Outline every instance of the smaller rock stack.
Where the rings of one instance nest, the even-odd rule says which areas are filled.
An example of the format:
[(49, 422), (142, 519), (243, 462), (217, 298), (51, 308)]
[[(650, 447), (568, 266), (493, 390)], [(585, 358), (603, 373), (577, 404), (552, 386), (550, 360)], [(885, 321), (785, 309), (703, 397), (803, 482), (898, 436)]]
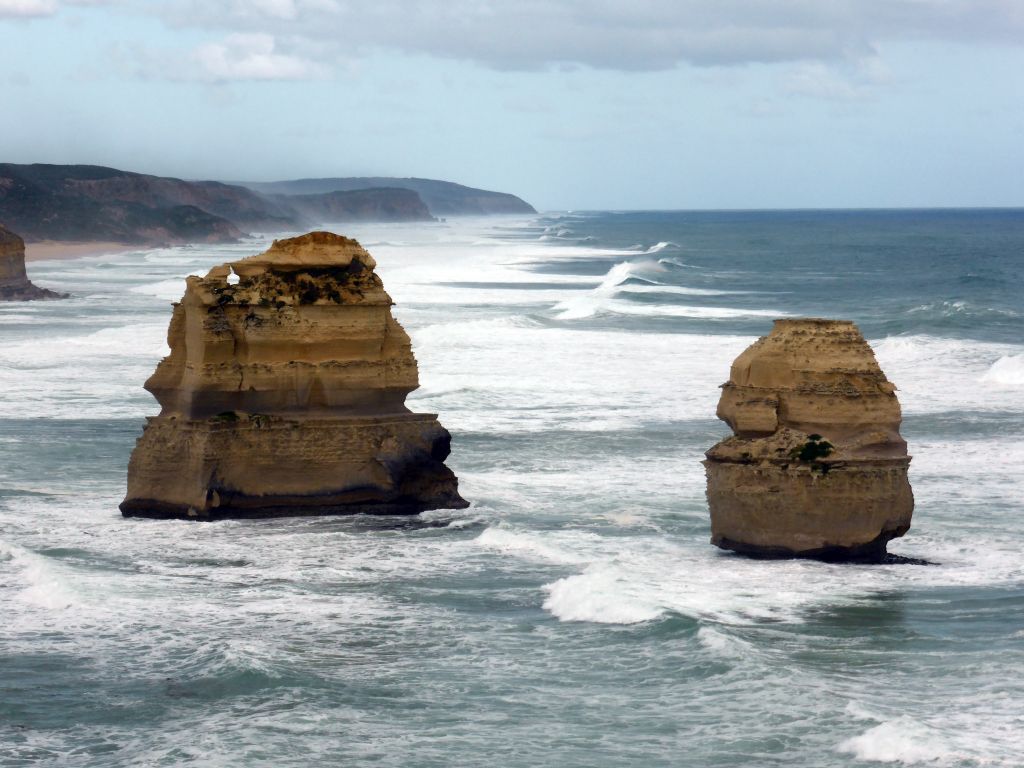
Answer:
[(28, 280), (25, 265), (25, 243), (20, 237), (0, 224), (0, 301), (23, 301), (67, 298), (67, 294), (60, 293), (37, 287)]
[(910, 460), (905, 442), (900, 435), (901, 411), (894, 388), (879, 367), (870, 347), (853, 322), (821, 319), (776, 319), (773, 331), (750, 346), (733, 363), (729, 381), (724, 384), (717, 414), (735, 433), (706, 452), (707, 493), (712, 523), (712, 543), (722, 548), (761, 557), (805, 557), (832, 560), (875, 562), (885, 559), (887, 542), (909, 530), (914, 503), (907, 473)]

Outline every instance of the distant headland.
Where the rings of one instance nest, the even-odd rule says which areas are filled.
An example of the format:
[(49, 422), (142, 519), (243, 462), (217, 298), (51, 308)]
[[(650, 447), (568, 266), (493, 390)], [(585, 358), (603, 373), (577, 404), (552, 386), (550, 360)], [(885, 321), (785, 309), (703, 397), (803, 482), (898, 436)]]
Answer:
[(295, 230), (326, 222), (425, 222), (441, 216), (534, 213), (533, 207), (514, 195), (472, 188), (445, 181), (410, 178), (333, 178), (251, 183), (229, 183), (160, 177), (98, 166), (0, 163), (0, 222), (21, 234), (26, 241), (91, 242), (100, 241), (140, 245), (233, 242), (252, 229), (274, 232)]

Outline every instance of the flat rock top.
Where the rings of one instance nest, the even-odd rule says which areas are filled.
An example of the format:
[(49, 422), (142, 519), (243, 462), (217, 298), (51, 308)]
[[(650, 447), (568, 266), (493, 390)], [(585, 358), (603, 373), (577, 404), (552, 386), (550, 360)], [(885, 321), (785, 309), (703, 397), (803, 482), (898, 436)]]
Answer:
[(744, 351), (735, 361), (731, 369), (730, 383), (734, 385), (785, 389), (796, 385), (809, 374), (817, 377), (828, 376), (836, 381), (862, 377), (886, 381), (870, 346), (852, 321), (815, 318), (777, 319), (770, 334), (762, 337)]
[(271, 247), (263, 253), (230, 264), (239, 275), (269, 269), (289, 271), (296, 268), (311, 267), (331, 268), (349, 266), (355, 259), (372, 270), (376, 265), (375, 260), (356, 240), (325, 231), (317, 231), (296, 237), (274, 241)]
[(24, 242), (22, 238), (1, 224), (0, 225), (0, 254), (8, 254), (24, 251)]

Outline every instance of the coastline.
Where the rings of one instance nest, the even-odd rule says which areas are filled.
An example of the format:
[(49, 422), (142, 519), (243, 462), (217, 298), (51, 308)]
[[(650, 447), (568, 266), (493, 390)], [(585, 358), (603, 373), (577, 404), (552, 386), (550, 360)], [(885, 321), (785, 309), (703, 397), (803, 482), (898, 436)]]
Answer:
[(26, 242), (25, 258), (26, 262), (31, 262), (49, 260), (63, 260), (120, 253), (145, 248), (143, 245), (104, 241), (91, 241), (87, 242), (73, 241), (66, 242), (62, 241), (45, 240), (34, 242)]

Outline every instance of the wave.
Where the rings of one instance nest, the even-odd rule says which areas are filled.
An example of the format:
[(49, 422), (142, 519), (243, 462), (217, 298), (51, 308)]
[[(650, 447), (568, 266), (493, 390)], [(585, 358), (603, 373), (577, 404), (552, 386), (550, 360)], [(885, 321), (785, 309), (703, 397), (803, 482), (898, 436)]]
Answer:
[[(706, 545), (696, 546), (692, 534), (667, 536), (659, 530), (631, 532), (629, 536), (609, 535), (603, 527), (608, 514), (576, 520), (573, 527), (555, 530), (506, 525), (485, 529), (473, 544), (533, 563), (577, 571), (545, 582), (542, 607), (561, 621), (628, 625), (661, 620), (676, 615), (716, 625), (698, 638), (708, 651), (719, 656), (744, 655), (743, 640), (734, 637), (727, 626), (757, 625), (769, 620), (801, 624), (820, 606), (856, 606), (894, 589), (957, 588), (1019, 584), (1022, 575), (1016, 531), (1015, 490), (1021, 486), (1024, 449), (1011, 449), (994, 458), (989, 438), (950, 441), (920, 440), (914, 443), (916, 489), (921, 509), (937, 508), (953, 496), (969, 509), (980, 503), (987, 509), (1004, 510), (986, 520), (986, 531), (965, 538), (960, 521), (935, 519), (892, 545), (895, 553), (922, 557), (939, 564), (920, 569), (897, 565), (855, 568), (805, 561), (766, 562), (731, 556)], [(676, 485), (695, 489), (693, 505), (698, 505), (703, 479), (697, 455), (690, 460), (636, 469), (634, 474), (608, 469), (609, 484), (646, 481), (651, 498), (671, 495)], [(560, 477), (531, 486), (535, 494), (585, 499), (606, 496), (600, 465), (579, 478)], [(990, 476), (1000, 477), (1001, 494), (976, 479)]]
[[(129, 288), (129, 292), (142, 295), (170, 301), (174, 301), (180, 299), (185, 289), (185, 276), (178, 278), (174, 278), (151, 283), (147, 283)], [(192, 274), (198, 274), (194, 272)]]
[[(489, 527), (475, 540), (477, 545), (486, 549), (514, 555), (528, 560), (565, 565), (580, 565), (588, 562), (588, 558), (571, 546), (571, 542), (559, 543), (559, 539), (568, 538), (554, 534), (543, 539), (529, 533), (522, 533), (503, 528)], [(597, 540), (596, 535), (591, 535), (592, 539)]]
[(669, 317), (714, 320), (722, 320), (754, 317), (779, 318), (791, 316), (791, 313), (766, 309), (742, 309), (723, 307), (709, 307), (662, 305), (643, 305), (630, 303), (626, 301), (581, 302), (570, 300), (560, 304), (555, 308), (563, 310), (554, 317), (561, 320), (572, 320), (589, 318), (602, 313), (651, 317)]
[(141, 415), (150, 407), (150, 398), (141, 385), (151, 373), (158, 360), (168, 353), (166, 342), (167, 326), (164, 322), (104, 328), (89, 334), (71, 336), (55, 335), (30, 339), (0, 346), (0, 390), (5, 394), (0, 400), (0, 418), (98, 418)]
[(752, 309), (729, 307), (714, 307), (668, 304), (635, 303), (628, 300), (629, 294), (663, 294), (683, 296), (716, 296), (733, 295), (738, 292), (698, 288), (663, 283), (650, 276), (651, 272), (664, 271), (664, 267), (654, 261), (626, 261), (614, 265), (606, 274), (599, 285), (585, 294), (571, 297), (555, 305), (556, 319), (565, 320), (585, 319), (602, 313), (656, 317), (677, 317), (711, 319), (723, 319), (749, 317), (785, 317), (790, 313), (769, 309)]
[(612, 624), (636, 624), (658, 619), (663, 613), (663, 608), (655, 602), (648, 600), (637, 594), (628, 578), (612, 569), (596, 568), (592, 572), (566, 577), (544, 587), (547, 595), (542, 607), (564, 622), (582, 621)]
[(741, 640), (728, 634), (724, 630), (712, 628), (711, 626), (703, 626), (698, 630), (697, 639), (701, 645), (715, 656), (727, 659), (749, 659), (755, 651), (754, 646), (750, 643)]
[[(1019, 345), (980, 342), (925, 335), (890, 336), (872, 342), (876, 357), (891, 380), (897, 383), (904, 412), (913, 413), (968, 410), (985, 411), (1019, 411), (1019, 390), (1024, 384), (1024, 353)], [(936, 380), (942, 380), (942, 386), (936, 386)]]
[(933, 302), (917, 306), (907, 310), (907, 314), (922, 314), (934, 317), (946, 318), (955, 317), (983, 317), (987, 316), (1018, 317), (1018, 313), (1011, 310), (980, 306), (980, 307), (963, 300)]
[(679, 248), (679, 245), (670, 241), (662, 241), (653, 246), (645, 251), (646, 254), (655, 254), (670, 248)]
[(692, 265), (667, 257), (663, 257), (658, 260), (659, 264), (667, 265), (681, 268), (692, 269), (700, 269), (699, 267)]
[(859, 760), (909, 765), (940, 762), (946, 765), (954, 756), (941, 731), (927, 726), (907, 716), (903, 716), (882, 722), (859, 735), (845, 740), (836, 747), (838, 752), (851, 755)]
[(197, 263), (208, 261), (210, 259), (194, 249), (187, 246), (181, 246), (176, 248), (155, 250), (142, 253), (143, 261), (149, 264), (164, 266), (190, 266)]
[(1018, 355), (1006, 355), (996, 360), (981, 377), (981, 381), (986, 384), (993, 385), (999, 388), (1007, 388), (1020, 389), (1024, 388), (1024, 354)]
[(19, 546), (0, 540), (0, 562), (7, 561), (14, 567), (15, 578), (21, 582), (16, 598), (31, 605), (48, 610), (59, 610), (69, 607), (75, 602), (73, 593), (52, 568), (45, 557), (31, 552)]
[(570, 236), (575, 234), (574, 230), (564, 226), (558, 225), (551, 225), (544, 227), (543, 232), (546, 235), (552, 235), (560, 238)]
[(1015, 332), (1021, 320), (1021, 313), (994, 303), (979, 303), (963, 300), (945, 300), (921, 304), (889, 317), (883, 323), (883, 327), (892, 332), (943, 334), (947, 332), (957, 335), (967, 334), (974, 337), (980, 331), (995, 332), (1004, 338), (1013, 339), (1020, 335)]

